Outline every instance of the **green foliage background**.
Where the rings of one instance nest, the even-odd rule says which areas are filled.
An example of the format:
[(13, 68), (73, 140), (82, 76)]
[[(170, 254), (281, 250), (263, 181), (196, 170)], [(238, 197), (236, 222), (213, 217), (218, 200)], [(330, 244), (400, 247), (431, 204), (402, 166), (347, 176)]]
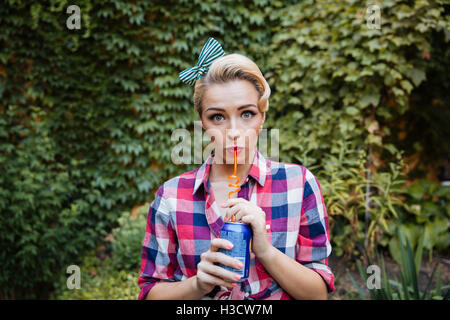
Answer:
[[(265, 127), (280, 129), (280, 161), (300, 163), (314, 172), (322, 185), (331, 222), (333, 245), (338, 255), (361, 254), (361, 246), (372, 248), (378, 242), (387, 247), (393, 232), (387, 224), (411, 223), (412, 205), (420, 206), (422, 199), (408, 205), (401, 200), (406, 178), (402, 173), (402, 157), (424, 149), (420, 163), (439, 163), (448, 158), (448, 127), (443, 119), (448, 119), (449, 14), (444, 1), (377, 1), (382, 10), (381, 30), (369, 30), (366, 24), (365, 1), (168, 1), (81, 0), (76, 3), (81, 9), (82, 30), (70, 30), (66, 27), (68, 0), (45, 1), (7, 0), (0, 4), (0, 97), (0, 264), (0, 296), (38, 298), (48, 296), (69, 264), (83, 264), (83, 255), (94, 250), (117, 225), (121, 214), (136, 205), (151, 202), (155, 191), (163, 181), (182, 172), (196, 168), (197, 164), (178, 166), (171, 162), (171, 149), (176, 143), (169, 138), (175, 128), (193, 129), (193, 122), (198, 119), (193, 109), (191, 88), (178, 81), (178, 73), (196, 63), (202, 45), (211, 36), (219, 41), (227, 53), (238, 52), (247, 55), (257, 63), (268, 80), (273, 92)], [(114, 262), (125, 268), (132, 268), (125, 249), (119, 245), (115, 249), (124, 253)], [(371, 169), (370, 216), (366, 214), (367, 167)], [(431, 212), (449, 221), (448, 203)], [(401, 122), (422, 124), (420, 135), (411, 127), (403, 129), (396, 125)], [(439, 248), (448, 248), (448, 236), (430, 242), (430, 251), (439, 241)], [(424, 177), (424, 166), (409, 174)], [(402, 131), (407, 138), (399, 140), (397, 131)], [(441, 233), (448, 234), (448, 225)]]

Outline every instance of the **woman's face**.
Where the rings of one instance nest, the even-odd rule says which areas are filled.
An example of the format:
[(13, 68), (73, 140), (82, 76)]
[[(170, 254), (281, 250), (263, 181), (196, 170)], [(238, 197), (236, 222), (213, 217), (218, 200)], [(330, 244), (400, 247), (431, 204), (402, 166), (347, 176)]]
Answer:
[(248, 164), (253, 158), (257, 143), (259, 133), (265, 120), (265, 115), (259, 111), (258, 104), (259, 96), (257, 90), (251, 82), (244, 80), (236, 80), (221, 84), (217, 84), (209, 87), (206, 91), (203, 98), (201, 119), (203, 128), (209, 135), (214, 144), (215, 156), (215, 162), (221, 164), (221, 163), (234, 164), (234, 147), (238, 146), (237, 163), (242, 164)]

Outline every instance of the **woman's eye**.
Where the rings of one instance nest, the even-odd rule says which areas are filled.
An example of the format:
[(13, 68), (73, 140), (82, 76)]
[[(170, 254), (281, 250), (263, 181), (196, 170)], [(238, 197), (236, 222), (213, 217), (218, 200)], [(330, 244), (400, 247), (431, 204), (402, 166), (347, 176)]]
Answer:
[[(255, 113), (250, 111), (244, 111), (242, 115), (244, 118), (248, 119), (252, 117), (254, 114), (255, 116)], [(246, 115), (248, 116), (245, 116)]]
[(220, 121), (223, 116), (219, 114), (215, 114), (209, 117), (212, 121), (213, 120)]
[[(219, 114), (216, 114), (209, 116), (209, 119), (215, 121), (222, 121), (224, 119), (223, 115)], [(255, 113), (251, 111), (245, 111), (242, 113), (242, 117), (245, 119), (249, 119), (256, 114), (257, 113)]]

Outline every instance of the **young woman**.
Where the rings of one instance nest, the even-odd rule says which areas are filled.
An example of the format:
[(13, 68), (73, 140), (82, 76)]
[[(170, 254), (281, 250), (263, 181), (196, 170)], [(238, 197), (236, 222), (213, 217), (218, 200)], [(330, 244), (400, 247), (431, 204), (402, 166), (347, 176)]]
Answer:
[[(277, 162), (267, 159), (257, 150), (258, 134), (262, 129), (269, 103), (270, 88), (256, 64), (245, 56), (238, 54), (225, 55), (216, 41), (210, 38), (202, 51), (198, 67), (185, 79), (180, 73), (180, 79), (191, 84), (195, 81), (194, 106), (200, 117), (203, 128), (210, 134), (214, 150), (200, 168), (182, 174), (167, 181), (159, 188), (151, 205), (143, 246), (141, 272), (138, 283), (141, 290), (138, 299), (327, 299), (327, 293), (334, 290), (334, 276), (327, 263), (331, 250), (327, 213), (318, 181), (310, 171), (301, 165)], [(220, 267), (219, 263), (236, 269), (243, 268), (239, 261), (219, 252), (219, 248), (230, 249), (231, 243), (219, 237), (222, 226), (233, 215), (236, 221), (249, 224), (253, 232), (253, 242), (249, 277), (241, 282), (237, 274)], [(238, 147), (237, 164), (237, 175), (241, 182), (237, 197), (228, 200), (230, 180), (226, 178), (234, 173), (234, 147)], [(207, 68), (201, 63), (209, 59)]]

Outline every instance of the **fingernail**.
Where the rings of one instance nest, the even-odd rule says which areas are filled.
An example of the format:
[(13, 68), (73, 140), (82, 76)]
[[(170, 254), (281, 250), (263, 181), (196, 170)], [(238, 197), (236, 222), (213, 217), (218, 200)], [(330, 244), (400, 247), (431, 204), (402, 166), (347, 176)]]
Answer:
[(241, 276), (239, 275), (235, 275), (235, 279), (238, 280), (242, 279), (241, 278)]
[(231, 245), (230, 243), (227, 247), (228, 249), (232, 249), (233, 247), (232, 243)]
[(236, 283), (232, 283), (232, 286), (235, 287), (238, 285)]
[(242, 263), (238, 263), (238, 265), (237, 265), (239, 269), (243, 268), (243, 264)]

